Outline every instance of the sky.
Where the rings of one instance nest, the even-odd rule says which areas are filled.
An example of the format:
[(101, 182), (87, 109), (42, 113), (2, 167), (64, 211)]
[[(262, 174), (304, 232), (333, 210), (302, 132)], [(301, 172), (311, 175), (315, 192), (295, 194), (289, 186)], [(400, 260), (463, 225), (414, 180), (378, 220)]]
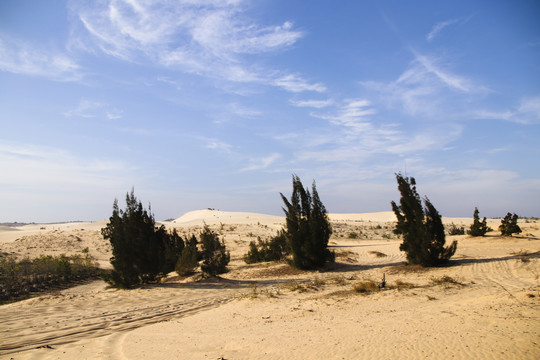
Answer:
[(293, 173), (309, 188), (313, 181), (329, 213), (352, 213), (390, 211), (390, 200), (399, 201), (395, 174), (400, 172), (416, 179), (419, 194), (428, 197), (443, 216), (471, 216), (477, 206), (481, 216), (500, 217), (511, 211), (521, 216), (540, 216), (540, 3), (536, 1), (468, 1), (192, 0), (123, 0), (69, 1), (2, 0), (0, 4), (0, 222), (102, 221), (110, 217), (115, 197), (122, 209), (126, 193), (134, 189), (136, 197), (161, 220), (178, 217), (189, 211), (208, 208), (282, 215), (280, 192), (290, 197)]

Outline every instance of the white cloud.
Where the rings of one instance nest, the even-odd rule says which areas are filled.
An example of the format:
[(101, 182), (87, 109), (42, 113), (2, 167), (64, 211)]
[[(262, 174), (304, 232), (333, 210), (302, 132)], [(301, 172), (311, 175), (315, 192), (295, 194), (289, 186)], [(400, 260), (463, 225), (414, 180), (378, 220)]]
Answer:
[(317, 109), (324, 108), (330, 106), (335, 103), (331, 100), (330, 99), (326, 100), (290, 100), (289, 102), (293, 105), (297, 107), (306, 107), (319, 108)]
[(82, 78), (79, 65), (72, 59), (65, 54), (41, 50), (36, 46), (12, 39), (9, 39), (4, 36), (0, 36), (0, 70), (20, 74), (44, 77), (57, 81), (76, 81)]
[(436, 23), (430, 32), (426, 37), (427, 41), (432, 41), (439, 33), (441, 31), (448, 26), (452, 25), (458, 22), (460, 20), (458, 19), (452, 19), (445, 21)]
[(81, 100), (76, 108), (67, 111), (63, 114), (67, 117), (74, 117), (91, 118), (96, 117), (95, 110), (101, 108), (105, 105), (98, 102), (86, 100)]
[(200, 1), (182, 0), (178, 1), (164, 0), (151, 2), (134, 0), (109, 0), (107, 1), (86, 3), (72, 2), (71, 8), (94, 44), (105, 53), (126, 60), (136, 62), (149, 60), (168, 67), (190, 73), (237, 82), (252, 82), (277, 86), (291, 92), (312, 91), (324, 91), (324, 86), (320, 84), (310, 84), (297, 75), (280, 74), (271, 76), (266, 74), (278, 73), (274, 70), (264, 69), (246, 64), (246, 56), (277, 51), (289, 47), (303, 36), (303, 32), (293, 29), (293, 24), (287, 21), (280, 25), (264, 26), (248, 20), (243, 14), (245, 6), (243, 1)]
[(64, 116), (69, 117), (93, 118), (98, 117), (105, 117), (111, 120), (119, 119), (123, 117), (123, 110), (115, 108), (111, 108), (106, 104), (97, 101), (82, 99), (76, 107), (65, 112), (64, 111)]
[(250, 164), (246, 167), (239, 170), (241, 172), (259, 170), (266, 169), (275, 162), (282, 157), (282, 155), (278, 153), (273, 153), (269, 155), (264, 157), (258, 158), (253, 158), (249, 160)]
[(490, 119), (510, 121), (522, 124), (540, 124), (540, 96), (534, 96), (532, 97), (526, 97), (521, 99), (519, 105), (507, 110), (500, 111), (486, 110), (478, 110), (473, 113), (473, 117), (479, 119)]
[(280, 87), (288, 91), (297, 93), (300, 92), (309, 91), (322, 92), (326, 91), (326, 87), (322, 84), (318, 83), (310, 83), (298, 75), (289, 74), (284, 76), (279, 77), (273, 80), (273, 85)]

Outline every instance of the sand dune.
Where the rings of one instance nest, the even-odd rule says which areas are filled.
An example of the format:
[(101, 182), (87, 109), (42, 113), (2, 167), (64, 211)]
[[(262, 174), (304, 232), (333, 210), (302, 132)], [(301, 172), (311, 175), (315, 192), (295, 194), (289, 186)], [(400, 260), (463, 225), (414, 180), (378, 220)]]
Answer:
[[(390, 237), (393, 213), (355, 214), (330, 214), (335, 230), (330, 242), (337, 255), (337, 262), (323, 271), (308, 272), (295, 270), (282, 263), (245, 264), (241, 259), (251, 239), (273, 235), (282, 226), (284, 218), (250, 213), (232, 213), (201, 209), (164, 224), (179, 229), (181, 233), (195, 233), (205, 223), (220, 234), (233, 254), (229, 272), (218, 279), (201, 280), (196, 276), (183, 280), (173, 274), (163, 283), (128, 291), (111, 289), (100, 281), (2, 306), (0, 316), (0, 359), (258, 359), (354, 359), (469, 358), (540, 359), (540, 265), (540, 225), (536, 222), (522, 223), (523, 237), (500, 237), (494, 232), (483, 238), (464, 236), (447, 237), (459, 241), (458, 250), (450, 267), (422, 269), (403, 266), (404, 254), (399, 251), (400, 239)], [(31, 256), (43, 252), (77, 252), (85, 246), (104, 262), (110, 255), (110, 249), (98, 232), (104, 223), (49, 225), (45, 228), (0, 230), (0, 251)], [(390, 288), (368, 295), (361, 295), (352, 291), (354, 285), (365, 279), (379, 281), (384, 273)], [(359, 238), (349, 239), (351, 232), (359, 233)], [(462, 222), (468, 226), (473, 220), (464, 218)], [(444, 221), (459, 223), (455, 218)]]

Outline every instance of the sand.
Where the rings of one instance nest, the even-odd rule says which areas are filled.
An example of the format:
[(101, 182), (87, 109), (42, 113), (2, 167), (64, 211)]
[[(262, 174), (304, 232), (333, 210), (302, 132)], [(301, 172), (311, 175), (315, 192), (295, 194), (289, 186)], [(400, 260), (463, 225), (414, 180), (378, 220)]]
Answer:
[[(197, 233), (205, 223), (220, 234), (231, 253), (230, 271), (219, 278), (201, 280), (198, 275), (183, 280), (173, 273), (162, 283), (128, 291), (109, 288), (103, 281), (95, 281), (69, 289), (54, 292), (0, 307), (0, 359), (338, 359), (434, 359), (445, 358), (468, 359), (540, 359), (540, 224), (536, 221), (519, 223), (523, 230), (522, 236), (500, 237), (496, 231), (485, 237), (449, 236), (446, 241), (459, 240), (458, 250), (449, 267), (424, 269), (402, 265), (405, 259), (399, 248), (400, 241), (392, 233), (394, 217), (391, 212), (367, 214), (330, 214), (335, 231), (329, 245), (338, 254), (336, 263), (321, 271), (308, 272), (295, 270), (282, 263), (245, 264), (242, 259), (250, 241), (271, 236), (281, 228), (284, 218), (267, 215), (200, 210), (163, 224), (184, 234)], [(0, 230), (0, 252), (33, 258), (42, 254), (79, 253), (86, 247), (105, 266), (110, 256), (110, 246), (101, 238), (100, 231), (105, 222), (29, 226)], [(379, 281), (385, 273), (388, 289), (362, 295), (351, 289), (363, 280)], [(445, 223), (470, 224), (472, 219), (444, 218)], [(489, 220), (489, 226), (496, 229), (501, 220)]]

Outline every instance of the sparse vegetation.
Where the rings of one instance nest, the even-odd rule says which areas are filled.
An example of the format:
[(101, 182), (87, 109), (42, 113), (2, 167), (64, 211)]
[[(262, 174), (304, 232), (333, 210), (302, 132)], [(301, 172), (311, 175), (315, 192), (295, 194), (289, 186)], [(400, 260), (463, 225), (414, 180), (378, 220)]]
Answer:
[(394, 201), (391, 202), (392, 208), (397, 218), (397, 222), (394, 233), (403, 235), (403, 241), (399, 249), (406, 252), (407, 261), (411, 264), (418, 264), (424, 266), (436, 266), (448, 261), (454, 254), (457, 248), (457, 242), (455, 241), (448, 247), (444, 247), (445, 241), (445, 234), (440, 215), (426, 196), (424, 199), (425, 208), (422, 207), (422, 202), (416, 190), (416, 183), (414, 178), (405, 177), (400, 174), (396, 174), (396, 178), (398, 183), (398, 189), (401, 195), (400, 203), (399, 207)]
[(91, 278), (95, 278), (101, 275), (102, 271), (100, 270), (92, 257), (87, 254), (84, 256), (79, 255), (69, 256), (64, 255), (56, 256), (44, 256), (34, 259), (25, 258), (18, 261), (13, 257), (0, 257), (0, 303), (25, 296), (32, 292), (37, 292), (47, 290), (51, 288), (64, 286), (72, 282)]
[(357, 293), (366, 294), (372, 293), (380, 290), (379, 286), (378, 285), (375, 281), (371, 280), (365, 280), (357, 283), (353, 285), (353, 291)]
[(448, 234), (453, 236), (454, 235), (464, 235), (465, 233), (465, 227), (463, 226), (459, 226), (453, 223), (451, 223), (448, 227)]

